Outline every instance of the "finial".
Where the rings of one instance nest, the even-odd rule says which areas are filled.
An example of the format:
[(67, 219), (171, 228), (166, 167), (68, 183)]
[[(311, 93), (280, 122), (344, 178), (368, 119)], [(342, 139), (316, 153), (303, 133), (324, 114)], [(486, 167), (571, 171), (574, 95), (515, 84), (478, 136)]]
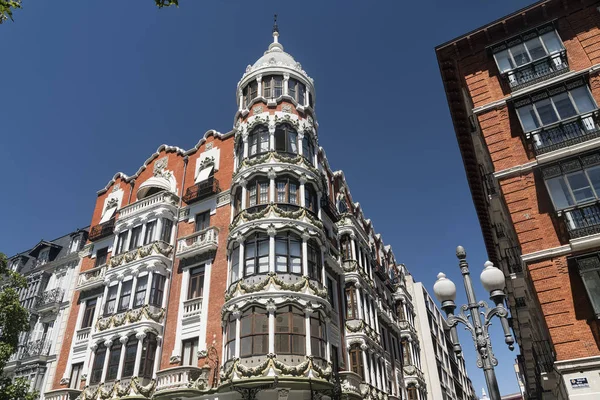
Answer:
[(461, 260), (466, 258), (466, 252), (464, 248), (465, 247), (459, 246), (456, 249), (456, 254), (457, 258)]
[(279, 31), (277, 23), (277, 14), (274, 14), (274, 18), (273, 33), (274, 43), (278, 43), (278, 41)]

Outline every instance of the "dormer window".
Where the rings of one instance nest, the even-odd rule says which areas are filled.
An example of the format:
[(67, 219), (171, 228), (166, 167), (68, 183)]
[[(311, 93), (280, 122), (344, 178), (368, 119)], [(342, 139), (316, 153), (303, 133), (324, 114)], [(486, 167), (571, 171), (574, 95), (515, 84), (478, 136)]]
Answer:
[(49, 248), (45, 248), (39, 252), (39, 254), (37, 258), (37, 263), (38, 265), (42, 265), (46, 264), (49, 260), (49, 256), (50, 250)]
[(69, 248), (69, 254), (76, 252), (80, 249), (81, 237), (80, 235), (79, 235), (72, 237), (71, 242)]
[(505, 41), (491, 48), (500, 73), (507, 79), (511, 89), (518, 89), (567, 71), (568, 66), (563, 43), (552, 25), (546, 25)]

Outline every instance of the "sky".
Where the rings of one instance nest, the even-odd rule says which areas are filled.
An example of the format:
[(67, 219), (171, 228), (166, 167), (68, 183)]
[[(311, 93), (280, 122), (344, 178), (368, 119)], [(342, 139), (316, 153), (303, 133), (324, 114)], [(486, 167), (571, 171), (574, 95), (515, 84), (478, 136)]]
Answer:
[[(119, 170), (131, 176), (162, 143), (191, 149), (209, 128), (224, 132), (231, 130), (236, 109), (235, 88), (247, 65), (254, 63), (270, 45), (273, 13), (279, 14), (280, 41), (315, 81), (319, 140), (333, 169), (344, 171), (352, 195), (397, 257), (431, 293), (438, 272), (443, 271), (459, 286), (458, 304), (466, 302), (455, 252), (457, 244), (466, 248), (479, 299), (488, 299), (478, 277), (487, 256), (454, 133), (433, 47), (532, 3), (519, 0), (496, 2), (468, 0), (398, 1), (305, 1), (301, 3), (278, 1), (180, 1), (180, 8), (157, 9), (152, 0), (119, 2), (24, 1), (24, 8), (14, 13), (15, 22), (1, 24), (0, 147), (3, 189), (0, 198), (0, 250), (9, 256), (34, 246), (41, 238), (50, 240), (89, 224), (97, 193)], [(500, 364), (496, 369), (502, 394), (519, 392), (513, 368), (516, 353), (507, 350), (497, 321), (492, 328), (494, 350)], [(470, 336), (459, 327), (469, 375), (478, 394), (485, 385), (483, 374), (475, 365), (475, 354)]]

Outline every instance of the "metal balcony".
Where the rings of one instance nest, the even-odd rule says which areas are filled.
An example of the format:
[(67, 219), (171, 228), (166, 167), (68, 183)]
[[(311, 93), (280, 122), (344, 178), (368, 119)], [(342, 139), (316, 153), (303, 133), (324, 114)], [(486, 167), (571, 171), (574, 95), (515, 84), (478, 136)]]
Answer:
[(37, 299), (36, 303), (36, 307), (37, 311), (41, 313), (47, 311), (53, 310), (57, 310), (63, 300), (64, 295), (65, 291), (61, 288), (56, 288), (45, 292)]
[(113, 234), (115, 225), (115, 220), (114, 218), (104, 223), (91, 227), (88, 238), (91, 241), (95, 241), (111, 235)]
[(192, 257), (216, 250), (218, 246), (218, 236), (219, 230), (215, 227), (210, 227), (208, 228), (194, 233), (178, 240), (177, 249), (177, 256), (181, 258), (188, 258)]
[(511, 90), (518, 90), (557, 76), (569, 71), (569, 67), (566, 52), (563, 50), (562, 52), (549, 55), (544, 58), (522, 66), (504, 73), (502, 76), (506, 79)]
[(544, 128), (539, 131), (530, 132), (526, 133), (527, 138), (532, 137), (534, 142), (534, 150), (536, 155), (540, 155), (563, 148), (591, 140), (600, 136), (600, 125), (598, 119), (598, 110), (591, 114), (581, 115)]
[(332, 221), (333, 223), (337, 223), (340, 219), (340, 214), (339, 214), (335, 205), (326, 194), (321, 197), (321, 204), (320, 204), (322, 211), (324, 211)]
[(565, 217), (565, 222), (570, 238), (573, 239), (595, 234), (600, 233), (600, 206), (596, 203), (591, 205), (583, 206), (563, 212)]
[(209, 178), (208, 180), (200, 182), (193, 186), (188, 188), (184, 196), (182, 200), (189, 204), (202, 200), (216, 194), (220, 192), (219, 181), (214, 178)]
[(20, 360), (37, 358), (36, 359), (45, 359), (49, 354), (51, 343), (48, 339), (41, 339), (39, 340), (33, 341), (26, 344), (23, 348), (23, 350), (20, 356)]

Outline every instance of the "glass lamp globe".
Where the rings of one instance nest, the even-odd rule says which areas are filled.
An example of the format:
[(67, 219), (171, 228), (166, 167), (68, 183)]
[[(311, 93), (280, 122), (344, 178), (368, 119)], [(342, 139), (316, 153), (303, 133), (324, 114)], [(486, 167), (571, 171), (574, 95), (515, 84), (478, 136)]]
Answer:
[(454, 301), (456, 297), (456, 287), (454, 283), (450, 279), (446, 278), (445, 274), (440, 272), (437, 276), (438, 278), (433, 287), (434, 294), (440, 303), (447, 301)]
[(498, 291), (502, 291), (505, 286), (505, 277), (502, 271), (494, 266), (492, 262), (488, 261), (484, 264), (485, 267), (482, 272), (480, 276), (481, 281), (486, 291), (490, 292)]

